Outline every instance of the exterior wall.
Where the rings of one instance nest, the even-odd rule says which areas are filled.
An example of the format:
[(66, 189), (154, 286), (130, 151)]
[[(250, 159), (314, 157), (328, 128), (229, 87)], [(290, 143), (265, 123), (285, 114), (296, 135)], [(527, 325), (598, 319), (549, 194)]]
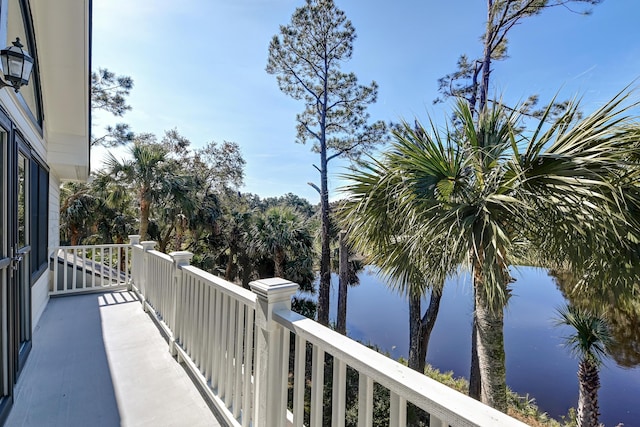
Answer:
[(49, 228), (48, 239), (50, 247), (58, 246), (60, 241), (59, 227), (60, 217), (60, 180), (55, 175), (51, 174), (49, 176)]
[[(60, 180), (51, 173), (49, 176), (49, 226), (48, 235), (49, 247), (54, 247), (59, 245), (59, 212)], [(49, 300), (49, 290), (50, 286), (51, 272), (47, 271), (42, 275), (32, 287), (32, 328), (35, 329), (40, 318)]]

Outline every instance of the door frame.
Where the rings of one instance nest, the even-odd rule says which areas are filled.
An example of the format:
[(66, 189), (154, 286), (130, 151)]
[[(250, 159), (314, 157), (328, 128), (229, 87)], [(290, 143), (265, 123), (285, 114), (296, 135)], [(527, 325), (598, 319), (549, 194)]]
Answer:
[(12, 136), (12, 123), (4, 113), (0, 110), (0, 130), (3, 134), (0, 143), (0, 224), (3, 230), (0, 240), (0, 424), (2, 424), (8, 415), (13, 402), (13, 384), (12, 373), (10, 350), (10, 329), (9, 321), (10, 315), (9, 290), (12, 286), (10, 277), (12, 265), (11, 258), (12, 231), (10, 225), (9, 205), (12, 198), (10, 190), (11, 186), (12, 154), (11, 144)]
[[(0, 244), (0, 424), (3, 423), (12, 405), (14, 396), (14, 387), (24, 366), (32, 345), (31, 340), (32, 329), (31, 320), (31, 270), (28, 256), (31, 249), (30, 214), (30, 203), (34, 202), (30, 194), (30, 175), (31, 161), (33, 157), (31, 148), (26, 140), (18, 131), (4, 110), (0, 106), (0, 131), (3, 135), (2, 148), (3, 152), (2, 177), (0, 176), (2, 205), (0, 213), (4, 230)], [(25, 200), (22, 214), (24, 222), (24, 235), (23, 242), (19, 242), (18, 221), (18, 175), (19, 171), (18, 162), (20, 156), (24, 157), (23, 188)]]

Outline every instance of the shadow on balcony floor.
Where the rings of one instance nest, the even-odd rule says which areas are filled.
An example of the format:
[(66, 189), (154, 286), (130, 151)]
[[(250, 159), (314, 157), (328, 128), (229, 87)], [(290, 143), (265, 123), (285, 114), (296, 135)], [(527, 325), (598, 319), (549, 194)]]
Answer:
[(170, 356), (167, 344), (150, 318), (142, 309), (134, 294), (129, 292), (112, 292), (51, 299), (34, 332), (32, 351), (16, 387), (15, 402), (5, 426), (12, 426), (187, 426), (221, 426), (216, 419), (182, 367)]

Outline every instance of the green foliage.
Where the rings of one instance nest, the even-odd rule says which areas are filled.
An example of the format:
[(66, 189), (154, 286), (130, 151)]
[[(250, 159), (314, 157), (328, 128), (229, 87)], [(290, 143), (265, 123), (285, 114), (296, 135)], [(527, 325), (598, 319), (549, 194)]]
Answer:
[[(635, 119), (630, 112), (639, 103), (628, 101), (629, 93), (624, 91), (583, 120), (578, 116), (578, 104), (571, 104), (562, 116), (546, 125), (544, 120), (528, 135), (517, 132), (521, 117), (516, 111), (494, 104), (475, 115), (468, 102), (459, 101), (455, 113), (461, 124), (441, 132), (432, 122), (430, 129), (405, 123), (394, 131), (395, 142), (379, 160), (371, 160), (345, 176), (352, 182), (346, 188), (350, 196), (345, 215), (358, 250), (371, 255), (384, 272), (397, 278), (397, 287), (404, 292), (412, 288), (420, 291), (425, 282), (442, 283), (448, 274), (464, 269), (472, 271), (477, 298), (475, 315), (479, 329), (483, 327), (479, 310), (487, 310), (490, 316), (499, 317), (509, 297), (509, 265), (565, 266), (591, 286), (603, 283), (631, 287), (634, 276), (624, 269), (600, 268), (594, 271), (594, 264), (610, 262), (612, 255), (620, 260), (620, 265), (633, 265), (639, 256), (635, 209), (638, 205), (637, 181), (630, 182), (629, 176), (637, 176), (638, 166), (628, 162), (638, 153)], [(503, 364), (488, 355), (487, 360), (501, 365), (483, 371), (482, 378), (495, 380), (497, 387), (506, 390)], [(498, 337), (482, 347), (494, 346), (497, 353), (501, 351), (501, 328), (491, 328), (500, 322), (486, 322), (487, 332), (478, 335), (487, 339), (489, 329)], [(545, 120), (554, 108), (552, 103), (545, 111)]]
[(305, 111), (297, 116), (297, 143), (311, 142), (316, 153), (331, 149), (334, 153), (331, 157), (345, 155), (355, 159), (383, 140), (385, 126), (383, 121), (368, 125), (367, 106), (377, 100), (377, 85), (374, 81), (368, 86), (359, 85), (355, 74), (341, 71), (341, 65), (351, 58), (353, 51), (353, 42), (356, 36), (354, 27), (342, 11), (337, 8), (332, 0), (307, 0), (304, 6), (296, 9), (289, 24), (281, 27), (279, 35), (274, 36), (270, 44), (267, 72), (276, 75), (279, 87), (285, 93), (295, 99), (305, 101)]
[(286, 278), (293, 281), (297, 281), (303, 287), (309, 289), (314, 277), (312, 272), (313, 246), (313, 239), (311, 231), (306, 221), (291, 208), (277, 206), (268, 209), (265, 213), (257, 216), (254, 222), (252, 230), (252, 239), (253, 249), (255, 253), (271, 259), (274, 264), (274, 272), (276, 276)]
[[(133, 86), (133, 78), (126, 76), (119, 76), (105, 68), (99, 68), (99, 70), (91, 73), (91, 106), (92, 110), (102, 110), (108, 112), (117, 117), (122, 116), (132, 108), (127, 104), (126, 99), (128, 97)], [(110, 125), (106, 127), (106, 134), (100, 137), (91, 136), (91, 146), (101, 145), (107, 147), (113, 147), (126, 144), (133, 141), (134, 135), (131, 131), (129, 125), (123, 123), (119, 123), (112, 126)]]
[(317, 214), (317, 206), (311, 205), (308, 200), (292, 193), (288, 193), (282, 196), (261, 198), (257, 195), (249, 193), (246, 193), (242, 196), (247, 199), (249, 208), (264, 212), (268, 209), (275, 206), (282, 206), (291, 208), (298, 212), (304, 219), (308, 220)]
[(119, 76), (105, 68), (99, 68), (99, 70), (91, 73), (91, 109), (101, 109), (107, 111), (116, 116), (121, 116), (132, 108), (126, 103), (126, 99), (133, 87), (133, 78), (126, 76)]
[(556, 325), (566, 325), (572, 328), (572, 333), (565, 338), (566, 345), (575, 356), (580, 359), (587, 359), (597, 365), (602, 364), (603, 360), (608, 354), (608, 347), (612, 344), (613, 340), (608, 325), (602, 316), (591, 313), (570, 305), (567, 305), (556, 310), (558, 317), (556, 320)]

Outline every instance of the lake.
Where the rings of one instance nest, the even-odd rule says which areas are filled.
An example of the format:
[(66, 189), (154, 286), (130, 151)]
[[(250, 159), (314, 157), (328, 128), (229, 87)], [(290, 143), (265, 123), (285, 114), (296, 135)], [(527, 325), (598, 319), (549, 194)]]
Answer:
[[(520, 394), (530, 394), (542, 410), (555, 417), (566, 414), (570, 406), (576, 407), (578, 392), (577, 372), (578, 362), (562, 344), (563, 338), (571, 330), (554, 326), (555, 309), (565, 304), (565, 300), (546, 270), (526, 267), (521, 267), (512, 272), (517, 281), (513, 285), (513, 295), (506, 310), (505, 321), (505, 342), (508, 386)], [(349, 336), (362, 342), (374, 344), (394, 358), (407, 357), (409, 337), (408, 324), (408, 303), (406, 299), (388, 289), (373, 267), (368, 267), (360, 276), (361, 285), (348, 289), (347, 331)], [(470, 366), (470, 343), (473, 303), (472, 287), (469, 278), (449, 280), (444, 289), (439, 315), (430, 340), (427, 361), (442, 371), (454, 371), (455, 375), (468, 377)], [(599, 395), (601, 422), (608, 426), (624, 423), (625, 427), (640, 426), (640, 368), (622, 368), (609, 359), (601, 369), (601, 387)], [(332, 280), (331, 321), (336, 318), (338, 279), (335, 275)]]

